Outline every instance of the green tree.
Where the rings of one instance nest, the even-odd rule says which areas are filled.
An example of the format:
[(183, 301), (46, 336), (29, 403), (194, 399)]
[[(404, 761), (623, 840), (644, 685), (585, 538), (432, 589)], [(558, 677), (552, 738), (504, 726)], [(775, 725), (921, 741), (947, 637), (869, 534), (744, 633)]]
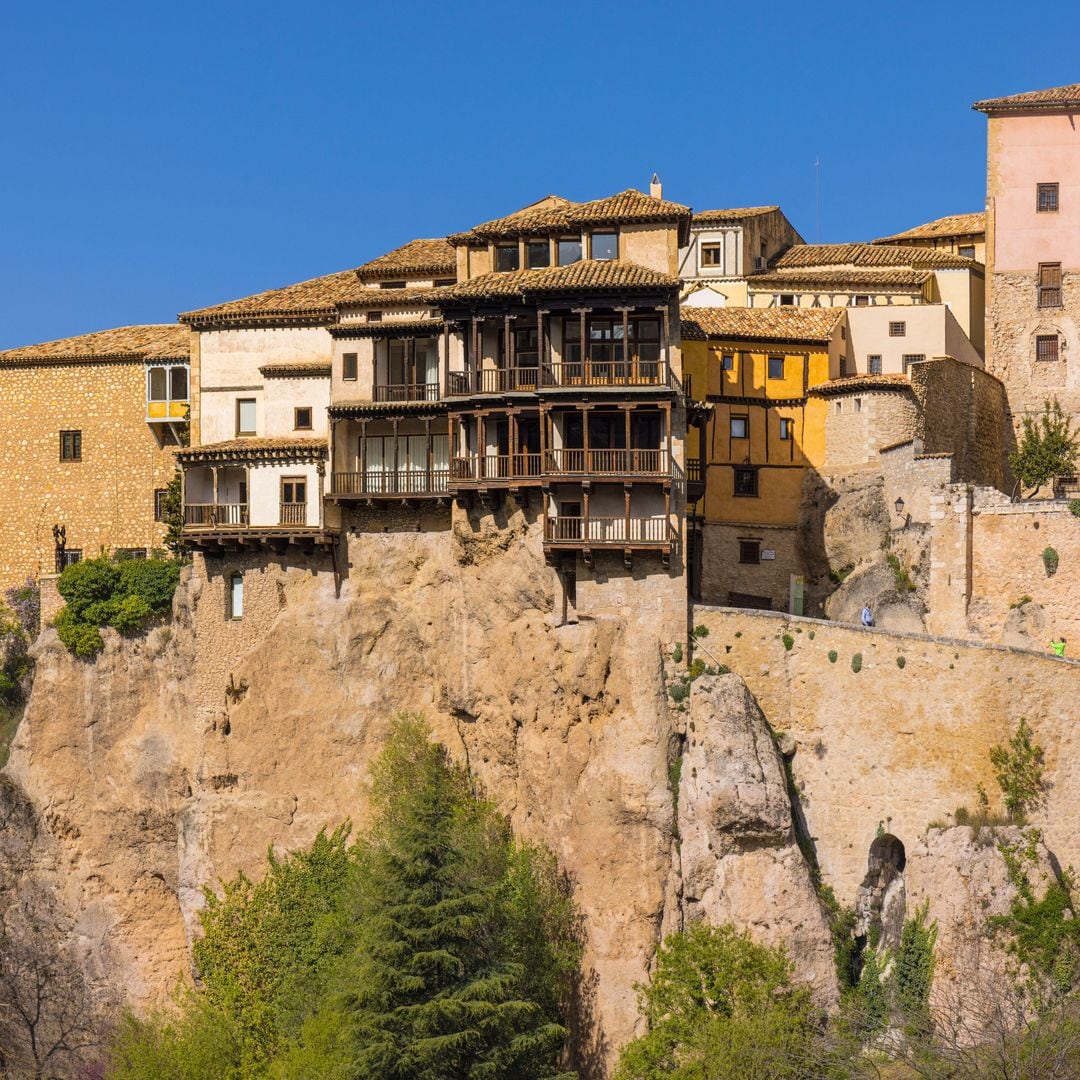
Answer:
[(1058, 401), (1045, 401), (1043, 414), (1037, 419), (1024, 416), (1020, 443), (1016, 451), (1009, 455), (1009, 464), (1019, 489), (1029, 488), (1034, 490), (1060, 476), (1074, 473), (1078, 450), (1077, 436), (1072, 432), (1070, 417), (1064, 413)]
[(990, 749), (990, 759), (996, 779), (1002, 791), (1004, 806), (1011, 820), (1018, 824), (1024, 824), (1028, 812), (1038, 806), (1042, 798), (1045, 785), (1044, 776), (1045, 769), (1043, 748), (1033, 740), (1033, 731), (1022, 717), (1007, 745), (996, 745)]
[(182, 473), (177, 469), (166, 488), (162, 503), (162, 520), (165, 525), (164, 543), (173, 556), (178, 558), (186, 554), (188, 548), (183, 538), (182, 532), (184, 523), (182, 499)]
[(748, 1077), (789, 1078), (828, 1075), (818, 1044), (813, 1007), (808, 990), (791, 986), (792, 967), (783, 950), (758, 945), (729, 925), (716, 928), (697, 923), (684, 933), (670, 935), (662, 945), (651, 985), (639, 988), (641, 1007), (650, 1030), (625, 1048), (615, 1074), (617, 1080), (723, 1080)]

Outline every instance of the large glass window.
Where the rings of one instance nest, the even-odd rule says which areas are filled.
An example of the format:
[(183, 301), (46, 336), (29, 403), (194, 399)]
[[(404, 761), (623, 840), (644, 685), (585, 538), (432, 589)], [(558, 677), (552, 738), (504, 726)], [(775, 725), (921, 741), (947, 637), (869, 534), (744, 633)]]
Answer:
[(580, 237), (574, 238), (563, 238), (558, 241), (558, 265), (563, 266), (574, 263), (582, 260), (582, 246)]
[(784, 356), (772, 355), (768, 357), (768, 378), (772, 380), (780, 380), (784, 378), (784, 374), (785, 360)]
[(526, 266), (530, 269), (544, 268), (550, 266), (551, 258), (551, 246), (549, 240), (545, 239), (540, 241), (531, 241), (526, 244)]
[(256, 433), (256, 399), (237, 399), (237, 436), (253, 435)]
[(538, 366), (538, 336), (536, 327), (523, 327), (514, 330), (515, 357), (517, 366), (527, 368)]
[(188, 368), (181, 366), (174, 366), (169, 370), (170, 378), (170, 396), (172, 401), (186, 401), (188, 397)]
[(168, 378), (166, 369), (162, 367), (158, 367), (149, 369), (149, 401), (166, 401), (168, 397)]
[(618, 233), (599, 232), (591, 234), (591, 258), (595, 260), (614, 260), (618, 258)]
[(520, 267), (520, 252), (518, 244), (502, 244), (496, 245), (496, 270), (500, 272), (517, 271)]

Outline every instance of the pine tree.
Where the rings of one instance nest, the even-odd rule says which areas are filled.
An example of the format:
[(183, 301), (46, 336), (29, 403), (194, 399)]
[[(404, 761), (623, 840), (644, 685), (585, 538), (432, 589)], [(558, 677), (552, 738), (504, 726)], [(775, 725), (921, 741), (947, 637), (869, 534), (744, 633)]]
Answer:
[[(400, 724), (375, 773), (374, 798), (379, 816), (368, 853), (360, 966), (347, 1007), (353, 1022), (353, 1076), (404, 1080), (532, 1078), (553, 1076), (566, 1031), (522, 992), (525, 971), (498, 939), (500, 888), (509, 850), (508, 835), (491, 810), (471, 795), (467, 773), (451, 764), (444, 748), (432, 742), (422, 721), (405, 719)], [(487, 851), (487, 866), (476, 854)]]

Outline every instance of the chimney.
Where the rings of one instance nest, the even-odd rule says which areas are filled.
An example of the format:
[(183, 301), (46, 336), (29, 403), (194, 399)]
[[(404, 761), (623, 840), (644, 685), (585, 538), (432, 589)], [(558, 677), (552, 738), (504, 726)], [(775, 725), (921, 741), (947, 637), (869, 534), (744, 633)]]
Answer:
[(654, 173), (651, 180), (650, 187), (650, 196), (657, 200), (662, 200), (662, 185), (658, 174)]

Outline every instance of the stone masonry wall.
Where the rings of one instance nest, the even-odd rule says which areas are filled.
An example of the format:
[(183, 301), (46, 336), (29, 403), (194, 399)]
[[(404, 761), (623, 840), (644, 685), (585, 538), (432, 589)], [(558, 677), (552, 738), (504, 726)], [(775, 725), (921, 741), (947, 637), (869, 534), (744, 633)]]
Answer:
[(858, 466), (876, 457), (879, 449), (911, 438), (916, 424), (916, 402), (908, 390), (904, 387), (898, 391), (863, 390), (829, 398), (827, 408), (825, 469)]
[[(760, 525), (731, 525), (706, 522), (703, 527), (702, 539), (703, 549), (701, 595), (706, 602), (727, 605), (732, 593), (771, 598), (773, 610), (788, 610), (791, 575), (803, 573), (803, 562), (796, 527), (772, 527)], [(776, 558), (746, 565), (739, 561), (739, 542), (743, 538), (760, 540), (762, 550), (772, 550)]]
[[(174, 471), (172, 449), (160, 448), (145, 418), (145, 369), (143, 363), (94, 363), (0, 366), (0, 399), (5, 407), (0, 439), (0, 589), (54, 569), (53, 524), (66, 525), (68, 549), (80, 549), (85, 557), (95, 556), (101, 548), (154, 548), (163, 544), (163, 526), (154, 520), (154, 490), (166, 486)], [(63, 429), (82, 432), (82, 461), (60, 462), (60, 433)]]
[[(874, 630), (776, 614), (697, 606), (692, 620), (710, 629), (697, 654), (709, 663), (722, 662), (746, 680), (774, 731), (790, 734), (796, 746), (792, 767), (808, 829), (815, 842), (825, 882), (834, 886), (842, 903), (851, 903), (866, 871), (868, 850), (880, 825), (912, 849), (933, 820), (946, 821), (959, 805), (974, 806), (976, 785), (982, 783), (994, 801), (998, 789), (990, 768), (989, 749), (1010, 737), (1020, 717), (1026, 718), (1046, 752), (1049, 793), (1045, 807), (1033, 818), (1062, 864), (1080, 865), (1077, 808), (1080, 804), (1080, 774), (1074, 765), (1080, 745), (1075, 703), (1080, 692), (1080, 663), (997, 646)], [(853, 671), (854, 656), (861, 656), (861, 670)]]

